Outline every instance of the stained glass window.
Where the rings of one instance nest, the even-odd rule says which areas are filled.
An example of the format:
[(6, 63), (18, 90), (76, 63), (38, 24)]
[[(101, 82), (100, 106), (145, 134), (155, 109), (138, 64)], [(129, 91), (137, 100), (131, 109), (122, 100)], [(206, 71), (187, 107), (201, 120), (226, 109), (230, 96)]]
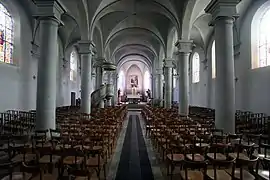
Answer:
[(0, 62), (3, 62), (11, 64), (13, 63), (12, 54), (13, 54), (13, 50), (14, 24), (13, 20), (10, 14), (4, 6), (0, 3)]
[(77, 75), (77, 55), (75, 51), (72, 51), (71, 55), (70, 56), (70, 80), (72, 81), (76, 81)]
[(269, 24), (270, 18), (270, 7), (263, 15), (260, 21), (258, 39), (258, 52), (259, 58), (258, 67), (262, 67), (269, 66), (270, 64), (270, 26), (270, 22)]
[(193, 56), (192, 63), (192, 82), (194, 83), (198, 83), (200, 79), (200, 58), (198, 53), (196, 51)]
[(216, 76), (216, 56), (215, 45), (215, 41), (213, 41), (212, 45), (211, 54), (212, 68), (212, 78), (215, 78)]

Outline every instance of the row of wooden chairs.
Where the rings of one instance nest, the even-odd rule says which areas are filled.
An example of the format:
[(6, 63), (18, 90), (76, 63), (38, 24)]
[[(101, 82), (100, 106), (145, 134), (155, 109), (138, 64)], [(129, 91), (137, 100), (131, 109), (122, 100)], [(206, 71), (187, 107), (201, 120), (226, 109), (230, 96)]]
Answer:
[(96, 116), (81, 114), (73, 108), (61, 108), (57, 109), (57, 125), (58, 129), (42, 130), (37, 130), (30, 133), (19, 133), (15, 134), (14, 131), (0, 135), (1, 148), (0, 149), (0, 167), (7, 170), (3, 175), (3, 179), (51, 179), (60, 179), (65, 175), (76, 178), (89, 179), (94, 175), (99, 178), (106, 178), (106, 166), (112, 154), (127, 111), (127, 107), (123, 106), (122, 107), (108, 108), (101, 110), (97, 110), (92, 114)]
[(244, 134), (226, 134), (220, 129), (216, 129), (214, 125), (214, 120), (211, 116), (211, 108), (208, 112), (204, 107), (200, 116), (199, 107), (196, 107), (196, 113), (193, 111), (189, 117), (181, 116), (174, 110), (168, 109), (145, 107), (142, 112), (146, 122), (146, 130), (162, 160), (167, 166), (167, 174), (172, 177), (176, 166), (179, 166), (180, 170), (180, 174), (183, 179), (241, 179), (247, 180), (260, 178), (263, 179), (269, 179), (269, 161), (270, 146), (268, 143), (268, 138), (260, 134), (252, 134), (248, 132)]

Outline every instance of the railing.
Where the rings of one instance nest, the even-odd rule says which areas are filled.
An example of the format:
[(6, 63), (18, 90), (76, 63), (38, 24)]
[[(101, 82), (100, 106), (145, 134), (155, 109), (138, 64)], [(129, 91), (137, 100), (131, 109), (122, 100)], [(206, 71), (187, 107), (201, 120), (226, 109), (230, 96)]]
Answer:
[(102, 100), (106, 97), (107, 89), (105, 85), (101, 85), (101, 87), (93, 92), (92, 91), (91, 98), (91, 103), (93, 106), (97, 106), (101, 100)]

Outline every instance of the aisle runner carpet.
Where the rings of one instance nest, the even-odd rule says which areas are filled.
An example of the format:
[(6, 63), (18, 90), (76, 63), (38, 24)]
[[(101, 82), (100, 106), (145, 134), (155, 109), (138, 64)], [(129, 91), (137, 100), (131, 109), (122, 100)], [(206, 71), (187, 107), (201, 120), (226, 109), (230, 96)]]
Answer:
[(125, 138), (122, 151), (118, 168), (116, 176), (116, 180), (152, 180), (154, 179), (146, 147), (141, 128), (140, 123), (139, 117), (136, 115), (130, 115)]

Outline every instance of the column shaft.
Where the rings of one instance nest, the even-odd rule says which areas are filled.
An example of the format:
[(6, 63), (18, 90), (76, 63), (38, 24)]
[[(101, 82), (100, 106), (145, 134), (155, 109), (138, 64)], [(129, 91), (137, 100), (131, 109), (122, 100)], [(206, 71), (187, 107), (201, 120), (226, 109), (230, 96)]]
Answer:
[(103, 75), (103, 71), (102, 66), (97, 66), (96, 69), (96, 89), (99, 89), (102, 84)]
[(215, 38), (217, 43), (215, 44), (216, 48), (216, 86), (215, 91), (216, 99), (215, 97), (216, 103), (216, 107), (215, 120), (217, 128), (222, 128), (227, 133), (235, 133), (235, 92), (234, 69), (234, 64), (233, 41), (233, 23), (234, 19), (231, 17), (220, 17), (216, 19), (215, 26)]
[(81, 70), (82, 70), (81, 77), (81, 88), (82, 86), (81, 93), (81, 112), (89, 114), (91, 113), (91, 57), (92, 57), (91, 53), (87, 53), (89, 54), (81, 54), (81, 61), (82, 65)]
[(165, 60), (165, 73), (164, 71), (165, 79), (165, 107), (167, 108), (171, 108), (172, 102), (172, 76), (173, 72), (172, 71), (173, 69), (172, 60)]
[(183, 52), (179, 53), (179, 91), (179, 110), (178, 108), (179, 114), (188, 115), (189, 113), (189, 93), (188, 95), (189, 90), (189, 86), (188, 69), (188, 65), (189, 57), (190, 53), (186, 53)]
[(157, 100), (158, 98), (161, 102), (160, 103), (161, 108), (163, 105), (163, 81), (162, 76), (163, 74), (162, 69), (157, 69)]
[(36, 129), (38, 130), (55, 129), (55, 120), (56, 98), (56, 85), (57, 59), (57, 53), (58, 49), (57, 44), (57, 35), (59, 22), (53, 18), (48, 18), (40, 20), (40, 27), (41, 33), (40, 31), (41, 39), (40, 58), (38, 64), (37, 90), (37, 102), (36, 106), (37, 108)]

